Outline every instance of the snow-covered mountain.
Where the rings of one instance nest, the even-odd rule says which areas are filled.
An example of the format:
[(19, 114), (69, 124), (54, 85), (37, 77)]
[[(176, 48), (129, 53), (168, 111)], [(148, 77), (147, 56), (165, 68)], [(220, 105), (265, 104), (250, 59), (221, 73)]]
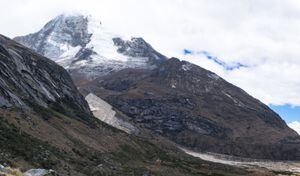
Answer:
[(68, 70), (71, 74), (84, 75), (90, 78), (127, 68), (145, 68), (150, 69), (154, 68), (162, 61), (167, 59), (166, 57), (156, 51), (146, 42), (141, 38), (132, 38), (128, 40), (121, 36), (112, 33), (102, 25), (100, 21), (94, 18), (90, 15), (84, 15), (79, 14), (75, 15), (60, 15), (49, 22), (39, 31), (35, 33), (15, 38), (15, 40), (43, 55), (54, 60)]

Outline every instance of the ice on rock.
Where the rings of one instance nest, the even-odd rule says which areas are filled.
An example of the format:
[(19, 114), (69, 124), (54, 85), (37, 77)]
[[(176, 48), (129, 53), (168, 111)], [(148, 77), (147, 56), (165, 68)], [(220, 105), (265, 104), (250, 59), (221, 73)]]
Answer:
[(191, 69), (192, 65), (189, 63), (184, 64), (182, 66), (182, 70), (187, 71)]

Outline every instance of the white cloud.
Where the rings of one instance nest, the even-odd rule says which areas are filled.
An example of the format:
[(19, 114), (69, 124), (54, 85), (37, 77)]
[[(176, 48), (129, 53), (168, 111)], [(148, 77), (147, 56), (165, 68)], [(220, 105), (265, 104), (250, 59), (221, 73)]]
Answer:
[(250, 67), (243, 67), (229, 71), (224, 68), (213, 61), (209, 60), (203, 55), (187, 55), (185, 60), (188, 60), (196, 64), (213, 71), (235, 85), (237, 85), (245, 90), (250, 94), (267, 104), (279, 105), (290, 104), (295, 106), (300, 104), (300, 99), (299, 95), (300, 89), (300, 79), (298, 79), (300, 74), (300, 64), (285, 61), (269, 62), (262, 60), (261, 62), (254, 65), (250, 65)]
[(289, 126), (289, 127), (293, 129), (300, 135), (300, 122), (296, 121), (294, 122), (293, 122), (287, 125)]
[(22, 35), (36, 31), (41, 28), (44, 23), (60, 13), (75, 11), (85, 11), (101, 19), (103, 23), (117, 33), (143, 37), (158, 50), (167, 56), (184, 57), (182, 50), (186, 48), (197, 51), (207, 51), (220, 58), (225, 62), (238, 62), (254, 66), (232, 71), (225, 70), (217, 64), (200, 56), (188, 56), (186, 59), (215, 72), (229, 81), (239, 86), (255, 97), (268, 104), (281, 105), (285, 104), (300, 105), (300, 32), (300, 2), (296, 0), (249, 0), (245, 1), (235, 0), (110, 0), (76, 0), (76, 4), (73, 0), (11, 0), (8, 4), (5, 0), (0, 0), (6, 6), (0, 10), (0, 24), (1, 28), (0, 33), (13, 37), (18, 35)]

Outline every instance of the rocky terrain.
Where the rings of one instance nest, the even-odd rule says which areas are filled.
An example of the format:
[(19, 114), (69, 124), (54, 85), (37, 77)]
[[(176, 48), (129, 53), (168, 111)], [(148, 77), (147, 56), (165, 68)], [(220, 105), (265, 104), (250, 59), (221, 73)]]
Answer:
[(184, 149), (182, 150), (193, 156), (200, 158), (204, 160), (209, 161), (216, 163), (220, 163), (237, 167), (244, 168), (252, 169), (271, 170), (275, 172), (279, 175), (288, 175), (299, 176), (300, 174), (300, 162), (286, 161), (279, 161), (261, 160), (245, 158), (235, 157), (225, 155), (210, 153), (198, 153)]
[[(256, 172), (208, 162), (188, 156), (177, 148), (173, 143), (151, 132), (140, 135), (131, 135), (110, 126), (93, 117), (88, 105), (83, 96), (79, 94), (70, 77), (66, 71), (52, 61), (13, 41), (0, 35), (0, 63), (1, 71), (0, 78), (1, 82), (0, 134), (0, 159), (1, 167), (0, 173), (6, 175), (25, 175), (50, 171), (55, 175), (89, 176), (98, 175), (183, 175), (252, 175)], [(126, 115), (116, 110), (116, 117)], [(270, 172), (268, 174), (275, 175)]]
[[(61, 15), (46, 24), (43, 29), (35, 33), (14, 38), (19, 42), (39, 53), (49, 57), (68, 70), (80, 92), (85, 96), (92, 94), (102, 99), (97, 101), (89, 96), (88, 101), (92, 100), (102, 112), (109, 110), (109, 114), (113, 111), (124, 119), (124, 124), (131, 123), (131, 126), (137, 127), (143, 131), (148, 131), (157, 138), (161, 138), (166, 141), (170, 140), (176, 144), (197, 152), (211, 152), (250, 158), (280, 160), (300, 160), (300, 138), (295, 131), (291, 130), (281, 118), (267, 106), (237, 87), (227, 82), (217, 75), (196, 65), (173, 58), (169, 59), (156, 51), (145, 41), (141, 38), (134, 38), (128, 39), (111, 33), (98, 21), (89, 16), (78, 15), (74, 16)], [(116, 119), (114, 115), (110, 115), (106, 123), (120, 128), (120, 121)], [(149, 139), (148, 132), (145, 137)]]
[(91, 114), (88, 105), (80, 93), (76, 89), (68, 73), (54, 62), (30, 51), (24, 47), (0, 35), (0, 40), (1, 44), (0, 48), (1, 54), (1, 60), (0, 71), (1, 75), (0, 82), (0, 88), (1, 92), (0, 99), (0, 107), (8, 108), (13, 106), (22, 108), (26, 108), (34, 104), (46, 108), (50, 106), (57, 109), (70, 109), (69, 113), (75, 114), (74, 110), (84, 113)]
[(38, 169), (31, 169), (23, 173), (19, 169), (15, 169), (10, 167), (7, 167), (0, 165), (0, 175), (3, 176), (53, 176), (57, 175), (54, 170)]
[(91, 91), (105, 100), (131, 118), (133, 122), (153, 131), (181, 145), (197, 151), (205, 151), (254, 158), (296, 160), (300, 157), (299, 148), (300, 142), (299, 137), (294, 131), (290, 129), (280, 117), (265, 105), (242, 90), (227, 82), (213, 73), (192, 64), (173, 58), (168, 60), (156, 69), (152, 70), (146, 70), (128, 69), (103, 77), (97, 79), (81, 88), (82, 92), (87, 91)]

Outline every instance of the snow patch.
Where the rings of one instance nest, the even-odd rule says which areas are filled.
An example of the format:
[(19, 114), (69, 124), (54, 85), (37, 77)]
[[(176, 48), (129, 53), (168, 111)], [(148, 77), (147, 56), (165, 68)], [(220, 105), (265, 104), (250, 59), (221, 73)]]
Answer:
[(221, 92), (228, 97), (232, 100), (233, 100), (233, 102), (237, 105), (241, 107), (245, 107), (245, 106), (242, 102), (237, 99), (233, 97), (229, 94), (223, 91)]
[(221, 78), (217, 75), (213, 73), (209, 74), (208, 73), (208, 77), (213, 78), (211, 79), (217, 80)]
[(187, 63), (185, 64), (183, 64), (181, 68), (183, 69), (181, 70), (187, 71), (191, 69), (192, 65), (193, 64)]
[(125, 62), (129, 59), (127, 57), (117, 52), (118, 48), (114, 45), (113, 38), (119, 37), (121, 37), (117, 35), (110, 32), (103, 26), (102, 25), (100, 21), (90, 17), (89, 19), (88, 17), (88, 33), (92, 34), (91, 41), (87, 44), (86, 48), (91, 48), (95, 51), (96, 51), (98, 55), (102, 56), (103, 59), (110, 60), (115, 60)]
[(176, 88), (176, 84), (174, 83), (172, 83), (171, 86), (171, 88), (175, 89)]
[(44, 92), (49, 99), (53, 101), (57, 101), (56, 100), (52, 94), (41, 84), (40, 85), (41, 87)]
[(60, 59), (68, 58), (73, 57), (80, 51), (81, 47), (79, 46), (73, 47), (69, 45), (64, 45), (63, 48), (64, 52), (63, 53), (60, 57)]

